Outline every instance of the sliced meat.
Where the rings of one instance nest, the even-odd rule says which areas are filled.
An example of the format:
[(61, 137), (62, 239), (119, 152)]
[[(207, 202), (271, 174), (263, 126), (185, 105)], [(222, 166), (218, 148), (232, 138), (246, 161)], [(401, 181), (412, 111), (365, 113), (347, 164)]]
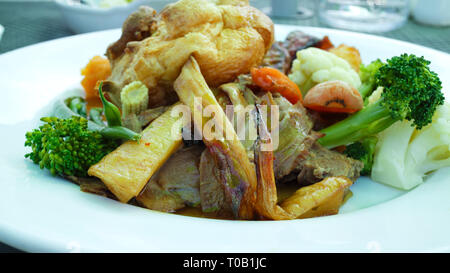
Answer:
[(323, 135), (313, 130), (313, 124), (305, 108), (300, 104), (292, 105), (287, 100), (282, 97), (275, 95), (274, 100), (279, 107), (280, 118), (279, 127), (279, 144), (274, 153), (274, 174), (278, 182), (291, 181), (297, 174), (297, 179), (301, 184), (306, 185), (312, 184), (320, 181), (328, 177), (343, 176), (347, 177), (353, 182), (358, 178), (363, 165), (361, 162), (347, 157), (335, 151), (331, 151), (321, 146), (315, 141)]
[(291, 173), (298, 165), (300, 161), (305, 159), (308, 154), (310, 148), (315, 142), (320, 135), (312, 132), (311, 130), (313, 125), (307, 114), (306, 110), (300, 103), (293, 105), (283, 97), (274, 95), (274, 101), (279, 107), (279, 143), (277, 148), (274, 152), (274, 168), (275, 178), (278, 180)]
[(116, 200), (116, 197), (109, 190), (103, 182), (99, 179), (95, 177), (83, 177), (69, 176), (65, 176), (66, 179), (79, 185), (81, 191), (95, 194), (110, 198)]
[(287, 50), (290, 56), (292, 61), (297, 58), (296, 57), (296, 52), (303, 49), (314, 46), (321, 41), (321, 40), (316, 37), (306, 34), (301, 31), (294, 31), (289, 33), (286, 39), (283, 44), (283, 45)]
[(229, 205), (226, 201), (224, 190), (220, 180), (219, 174), (213, 158), (208, 150), (204, 150), (201, 156), (199, 169), (200, 173), (200, 187), (201, 207), (203, 212), (208, 214), (220, 216), (231, 216), (233, 215), (230, 204)]
[(267, 66), (272, 67), (277, 69), (285, 74), (289, 72), (291, 65), (291, 57), (287, 49), (283, 46), (283, 42), (275, 42), (265, 56), (262, 63), (262, 66)]
[(204, 149), (204, 147), (195, 145), (181, 150), (176, 153), (164, 164), (159, 173), (158, 180), (159, 185), (164, 189), (177, 195), (184, 201), (187, 206), (194, 207), (200, 206), (199, 182), (200, 174), (198, 169), (200, 158), (200, 156)]
[(177, 210), (185, 207), (185, 203), (180, 197), (175, 194), (163, 189), (157, 182), (154, 175), (142, 192), (136, 198), (137, 202), (141, 205), (149, 209), (154, 210), (165, 212), (174, 212)]
[(186, 206), (195, 207), (200, 206), (200, 197), (199, 188), (200, 174), (198, 169), (200, 156), (205, 147), (202, 146), (192, 146), (187, 148), (183, 148), (174, 154), (161, 168), (158, 172), (154, 174), (143, 190), (136, 199), (142, 205), (150, 209), (162, 211), (174, 211)]
[(329, 150), (323, 147), (316, 142), (311, 148), (305, 160), (301, 161), (297, 168), (298, 173), (297, 180), (301, 185), (309, 185), (322, 180), (328, 177), (343, 176), (348, 178), (353, 182), (360, 176), (360, 172), (363, 167), (363, 163), (357, 160), (346, 157), (346, 156), (335, 151)]

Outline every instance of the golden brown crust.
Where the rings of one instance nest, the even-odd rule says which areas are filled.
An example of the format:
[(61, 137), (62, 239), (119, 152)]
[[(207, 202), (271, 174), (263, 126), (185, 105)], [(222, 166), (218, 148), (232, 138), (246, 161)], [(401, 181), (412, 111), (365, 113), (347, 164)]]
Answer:
[(251, 67), (259, 65), (273, 41), (273, 22), (259, 10), (249, 6), (246, 1), (183, 0), (181, 0), (164, 8), (158, 16), (155, 31), (151, 36), (141, 41), (129, 43), (123, 54), (118, 58), (111, 60), (112, 68), (112, 74), (108, 80), (114, 82), (121, 87), (135, 80), (140, 80), (149, 88), (150, 96), (150, 106), (164, 104), (164, 99), (156, 98), (152, 100), (153, 94), (159, 94), (158, 87), (166, 89), (168, 94), (172, 93), (172, 86), (173, 82), (179, 74), (182, 66), (192, 54), (196, 58), (208, 84), (214, 87), (226, 82), (232, 81), (238, 75), (249, 71)]

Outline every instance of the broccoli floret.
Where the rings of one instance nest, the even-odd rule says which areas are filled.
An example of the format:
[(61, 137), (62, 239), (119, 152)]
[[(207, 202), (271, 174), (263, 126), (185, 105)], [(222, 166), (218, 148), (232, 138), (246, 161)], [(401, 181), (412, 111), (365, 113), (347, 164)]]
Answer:
[(33, 151), (25, 155), (26, 158), (30, 158), (34, 163), (39, 164), (41, 169), (48, 168), (53, 175), (69, 176), (73, 175), (81, 177), (86, 176), (88, 168), (99, 161), (107, 154), (114, 150), (120, 143), (114, 140), (106, 139), (98, 132), (88, 130), (88, 120), (79, 116), (74, 116), (68, 119), (61, 119), (54, 117), (44, 117), (40, 120), (46, 123), (38, 128), (26, 133), (26, 139), (25, 146), (30, 146)]
[(442, 105), (444, 101), (444, 96), (441, 91), (442, 87), (441, 82), (437, 74), (429, 69), (430, 61), (412, 55), (405, 54), (393, 58), (387, 61), (387, 65), (383, 65), (376, 74), (376, 84), (385, 88), (382, 94), (383, 99), (382, 104), (390, 109), (392, 119), (412, 121), (416, 128), (420, 129), (430, 123), (438, 105)]
[(428, 124), (432, 122), (432, 117), (438, 106), (443, 104), (444, 100), (444, 96), (441, 91), (442, 87), (441, 82), (437, 74), (431, 71), (428, 66), (431, 63), (422, 57), (404, 54), (391, 59), (378, 70), (375, 75), (375, 85), (384, 87), (379, 100), (366, 106), (359, 112), (321, 131), (325, 136), (319, 139), (319, 143), (330, 148), (355, 142), (380, 132), (389, 127), (398, 120), (406, 120), (411, 121), (412, 126), (419, 130)]
[(361, 64), (360, 69), (360, 78), (362, 83), (359, 89), (362, 98), (364, 99), (370, 95), (376, 88), (376, 81), (375, 76), (378, 71), (384, 64), (380, 59), (378, 59), (367, 65), (365, 65)]
[(364, 168), (360, 171), (361, 175), (369, 175), (372, 168), (374, 155), (375, 147), (378, 141), (377, 137), (372, 136), (365, 139), (361, 141), (356, 142), (347, 146), (344, 152), (347, 156), (361, 161), (364, 163)]

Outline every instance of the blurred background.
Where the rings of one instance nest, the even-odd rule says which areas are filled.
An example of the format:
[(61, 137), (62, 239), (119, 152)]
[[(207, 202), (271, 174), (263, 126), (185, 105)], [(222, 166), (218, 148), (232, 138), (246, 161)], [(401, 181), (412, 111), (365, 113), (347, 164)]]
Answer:
[[(262, 10), (272, 18), (275, 23), (309, 26), (337, 28), (370, 33), (411, 42), (434, 48), (446, 52), (450, 52), (450, 0), (250, 0), (252, 5)], [(0, 33), (2, 37), (0, 41), (0, 54), (28, 45), (44, 41), (76, 34), (120, 27), (127, 15), (141, 5), (149, 5), (160, 11), (165, 5), (174, 1), (166, 0), (30, 0), (26, 1), (18, 0), (0, 0)]]
[[(416, 43), (450, 53), (450, 0), (250, 0), (252, 5), (262, 10), (272, 18), (275, 23), (282, 24), (291, 24), (303, 26), (330, 27), (362, 32), (369, 32), (374, 34)], [(174, 1), (166, 0), (30, 0), (26, 1), (18, 0), (0, 0), (0, 33), (2, 37), (0, 41), (0, 54), (15, 49), (28, 45), (44, 41), (76, 34), (120, 27), (125, 18), (140, 5), (149, 5), (160, 11), (165, 5)]]
[[(305, 26), (336, 28), (369, 33), (410, 42), (450, 53), (450, 0), (250, 0), (251, 4), (260, 9), (270, 16), (276, 24), (287, 24)], [(29, 45), (45, 41), (87, 32), (121, 27), (122, 23), (129, 14), (141, 5), (149, 5), (159, 11), (167, 4), (174, 1), (164, 0), (30, 0), (26, 1), (18, 0), (0, 0), (0, 54)], [(0, 243), (0, 252), (17, 252), (17, 250)]]
[[(275, 23), (282, 24), (290, 24), (302, 26), (330, 27), (362, 32), (369, 32), (374, 34), (406, 41), (434, 48), (446, 52), (450, 52), (450, 0), (250, 0), (252, 5), (262, 10), (272, 18)], [(125, 18), (140, 5), (149, 5), (160, 11), (165, 5), (174, 1), (166, 0), (30, 0), (26, 1), (18, 0), (0, 0), (0, 41), (0, 54), (12, 50), (35, 43), (81, 33), (120, 27)]]

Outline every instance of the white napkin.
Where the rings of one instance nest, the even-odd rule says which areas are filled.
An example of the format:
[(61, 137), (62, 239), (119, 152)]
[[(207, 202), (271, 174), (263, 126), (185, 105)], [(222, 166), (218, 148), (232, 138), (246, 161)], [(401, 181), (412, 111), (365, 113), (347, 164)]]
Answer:
[(3, 32), (4, 32), (4, 28), (1, 24), (0, 27), (0, 40), (1, 40)]

